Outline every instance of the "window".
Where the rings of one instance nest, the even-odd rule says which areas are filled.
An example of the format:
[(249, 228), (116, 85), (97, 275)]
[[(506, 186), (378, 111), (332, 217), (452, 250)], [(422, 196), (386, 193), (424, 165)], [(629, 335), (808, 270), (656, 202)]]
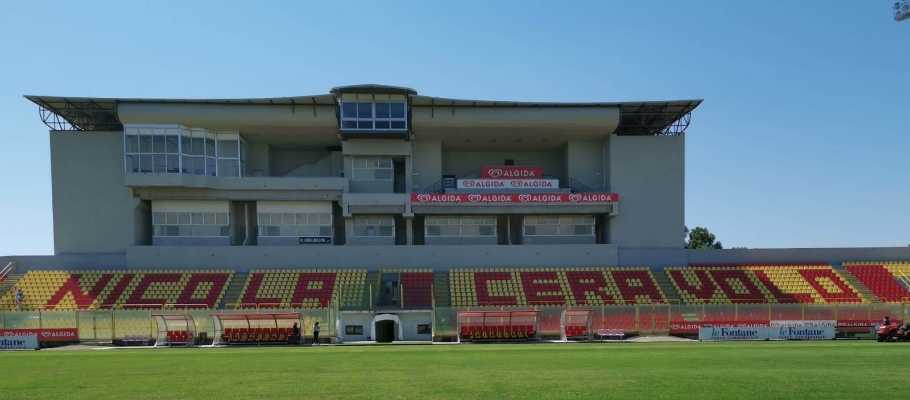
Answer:
[(132, 173), (155, 174), (178, 174), (180, 170), (179, 163), (179, 149), (178, 144), (179, 136), (175, 134), (151, 134), (145, 135), (131, 134), (125, 136), (125, 162), (127, 172)]
[(313, 237), (318, 236), (328, 237), (332, 236), (332, 217), (330, 213), (258, 213), (259, 236)]
[(427, 216), (425, 222), (425, 232), (426, 236), (435, 237), (492, 237), (496, 235), (496, 217), (467, 216)]
[(359, 181), (392, 181), (394, 177), (392, 160), (387, 158), (378, 158), (356, 157), (352, 159), (352, 180)]
[(214, 133), (204, 129), (170, 128), (147, 128), (127, 127), (124, 131), (125, 168), (127, 173), (144, 174), (182, 174), (206, 176), (241, 176), (245, 159), (245, 142), (235, 133)]
[(395, 225), (393, 216), (354, 216), (353, 220), (355, 236), (368, 237), (394, 237), (394, 227)]
[(526, 216), (524, 219), (524, 235), (529, 236), (594, 236), (594, 216), (573, 216), (569, 215), (557, 216), (542, 216)]
[(416, 326), (417, 332), (417, 334), (424, 335), (428, 335), (432, 333), (430, 324), (419, 324)]
[(161, 237), (226, 237), (230, 236), (229, 215), (225, 212), (153, 212), (152, 217), (153, 230), (154, 236)]
[(342, 130), (374, 130), (378, 131), (391, 130), (407, 130), (406, 104), (402, 101), (355, 102), (351, 101), (346, 101), (341, 103), (341, 126)]
[(346, 325), (345, 328), (345, 335), (363, 335), (363, 326), (361, 325)]

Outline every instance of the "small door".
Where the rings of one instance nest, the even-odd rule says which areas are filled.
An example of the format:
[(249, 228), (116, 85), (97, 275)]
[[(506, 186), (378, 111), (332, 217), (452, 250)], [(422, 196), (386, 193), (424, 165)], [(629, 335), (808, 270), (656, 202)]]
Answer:
[(375, 328), (376, 336), (375, 341), (381, 343), (389, 343), (395, 341), (395, 335), (396, 325), (395, 321), (389, 320), (385, 320), (383, 321), (377, 321), (375, 324)]

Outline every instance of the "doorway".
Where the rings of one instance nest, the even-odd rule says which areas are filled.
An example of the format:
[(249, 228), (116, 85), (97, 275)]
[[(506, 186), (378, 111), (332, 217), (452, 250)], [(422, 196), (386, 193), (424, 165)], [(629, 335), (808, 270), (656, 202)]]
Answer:
[(391, 314), (379, 314), (373, 318), (371, 330), (371, 338), (378, 343), (389, 343), (398, 340), (402, 340), (402, 333), (401, 321), (397, 315)]
[(377, 321), (375, 326), (376, 338), (376, 342), (381, 343), (390, 343), (394, 341), (395, 335), (395, 322), (391, 320), (386, 320), (384, 321)]

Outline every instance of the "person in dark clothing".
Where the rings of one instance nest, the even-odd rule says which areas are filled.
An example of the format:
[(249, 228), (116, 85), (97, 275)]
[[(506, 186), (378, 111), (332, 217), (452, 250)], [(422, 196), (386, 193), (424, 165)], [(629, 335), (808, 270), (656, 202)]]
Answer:
[(313, 336), (314, 336), (313, 340), (313, 344), (316, 345), (319, 343), (319, 337), (320, 329), (319, 322), (314, 323), (313, 332)]
[(290, 337), (288, 339), (289, 344), (297, 344), (299, 343), (300, 335), (300, 329), (297, 323), (295, 322), (292, 328)]
[(882, 325), (883, 325), (887, 326), (891, 324), (890, 318), (889, 316), (885, 316), (883, 320)]

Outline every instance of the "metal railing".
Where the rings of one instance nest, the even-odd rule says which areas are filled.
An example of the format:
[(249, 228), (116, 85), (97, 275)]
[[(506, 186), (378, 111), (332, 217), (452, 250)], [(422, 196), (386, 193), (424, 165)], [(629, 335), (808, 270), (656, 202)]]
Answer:
[[(541, 337), (560, 337), (560, 317), (564, 311), (587, 310), (592, 312), (592, 329), (616, 329), (645, 335), (690, 334), (702, 323), (766, 323), (773, 320), (832, 320), (845, 327), (869, 330), (873, 323), (888, 315), (893, 320), (910, 321), (910, 302), (900, 303), (801, 304), (650, 304), (628, 305), (456, 307), (431, 307), (434, 339), (443, 340), (457, 336), (457, 313), (464, 311), (492, 311), (531, 310), (538, 311), (540, 316), (539, 332)], [(335, 336), (335, 327), (342, 314), (335, 301), (327, 307), (315, 308), (290, 307), (274, 303), (246, 303), (247, 309), (210, 309), (201, 304), (166, 304), (161, 307), (138, 304), (126, 304), (104, 309), (43, 309), (44, 305), (23, 304), (25, 309), (13, 311), (0, 311), (0, 329), (52, 329), (59, 328), (78, 329), (80, 340), (106, 342), (141, 337), (153, 337), (156, 327), (152, 314), (191, 315), (196, 324), (195, 332), (205, 332), (211, 338), (215, 333), (211, 314), (217, 312), (237, 313), (286, 311), (300, 313), (305, 327), (318, 320), (324, 328), (324, 337)], [(366, 305), (362, 311), (370, 311)]]
[(1, 269), (0, 270), (0, 283), (1, 283), (6, 280), (7, 277), (13, 272), (14, 268), (14, 262), (9, 262), (6, 266)]

